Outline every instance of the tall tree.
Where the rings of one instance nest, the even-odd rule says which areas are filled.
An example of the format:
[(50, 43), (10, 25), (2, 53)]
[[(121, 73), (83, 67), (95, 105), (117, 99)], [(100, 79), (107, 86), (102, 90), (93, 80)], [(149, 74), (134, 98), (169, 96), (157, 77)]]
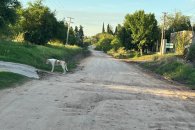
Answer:
[(83, 28), (80, 24), (79, 31), (79, 42), (80, 40), (79, 45), (79, 46), (83, 46), (84, 34)]
[(75, 33), (76, 33), (80, 32), (79, 31), (78, 27), (76, 25), (75, 27), (75, 31), (74, 29)]
[(84, 33), (83, 28), (80, 24), (79, 30), (79, 34), (82, 39), (84, 37)]
[(71, 45), (75, 45), (75, 44), (77, 41), (74, 30), (71, 26), (70, 28), (69, 35), (69, 44)]
[(123, 25), (122, 27), (119, 23), (117, 26), (117, 31), (116, 36), (120, 41), (125, 48), (126, 49), (128, 49), (129, 50), (134, 48), (135, 46), (136, 45), (132, 44), (132, 40), (131, 33), (130, 29), (127, 28), (127, 30)]
[(64, 24), (64, 20), (60, 21), (59, 20), (56, 24), (56, 26), (54, 30), (54, 36), (52, 36), (52, 40), (58, 40), (63, 43), (65, 44), (66, 42), (67, 33), (68, 25), (66, 24)]
[(137, 46), (140, 51), (141, 56), (143, 53), (143, 49), (147, 47), (148, 45), (149, 44), (154, 43), (157, 38), (157, 37), (155, 33), (158, 29), (157, 24), (157, 20), (155, 18), (154, 14), (148, 13), (150, 14), (146, 14), (144, 11), (140, 10), (141, 11), (137, 11), (133, 14), (128, 14), (125, 19), (125, 27), (126, 29), (130, 29), (132, 33), (131, 35), (133, 40), (133, 43), (137, 45)]
[(34, 3), (29, 3), (29, 7), (24, 10), (23, 15), (24, 19), (22, 24), (24, 32), (24, 39), (32, 43), (39, 44), (45, 44), (55, 36), (56, 27), (57, 23), (57, 19), (55, 18), (55, 14), (50, 11), (50, 9), (42, 4), (41, 1), (37, 1)]
[(118, 29), (117, 25), (115, 29), (114, 35), (117, 35)]
[(74, 29), (76, 39), (76, 43), (74, 44), (79, 45), (80, 39), (79, 32), (79, 30), (78, 26), (75, 26), (75, 31)]
[(19, 6), (20, 8), (20, 2), (19, 4), (18, 0), (0, 0), (0, 31), (2, 34), (3, 30), (8, 26), (6, 25), (13, 24), (15, 23), (17, 18), (17, 14), (16, 11)]
[(113, 32), (112, 28), (108, 23), (107, 28), (107, 33), (109, 34), (113, 34)]
[(105, 27), (103, 22), (102, 33), (105, 33)]
[(182, 14), (181, 12), (176, 12), (175, 14), (171, 14), (167, 16), (166, 21), (167, 21), (166, 24), (166, 39), (170, 40), (170, 35), (171, 33), (185, 30), (191, 30), (191, 26), (190, 17)]

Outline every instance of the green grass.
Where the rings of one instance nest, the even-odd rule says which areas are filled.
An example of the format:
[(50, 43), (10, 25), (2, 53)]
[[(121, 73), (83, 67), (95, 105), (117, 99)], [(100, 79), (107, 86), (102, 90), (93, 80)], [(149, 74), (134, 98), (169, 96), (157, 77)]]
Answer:
[[(25, 64), (33, 66), (39, 69), (48, 70), (52, 69), (51, 68), (50, 65), (46, 65), (46, 59), (50, 58), (54, 58), (67, 61), (68, 63), (68, 68), (70, 69), (75, 67), (75, 62), (72, 60), (74, 56), (80, 53), (82, 53), (82, 49), (76, 46), (55, 46), (49, 45), (45, 46), (41, 46), (15, 43), (11, 42), (4, 41), (0, 41), (0, 60), (3, 61), (7, 61)], [(55, 69), (58, 71), (62, 71), (59, 66)]]
[(176, 55), (173, 53), (169, 53), (171, 54), (167, 54), (162, 56), (158, 54), (151, 54), (140, 56), (136, 56), (130, 59), (133, 61), (152, 61), (158, 59), (164, 58), (167, 57), (165, 58), (171, 57)]
[(177, 57), (172, 55), (173, 56), (170, 56), (158, 59), (158, 60), (141, 63), (141, 66), (150, 70), (158, 74), (162, 75), (168, 79), (171, 79), (176, 81), (187, 85), (193, 89), (195, 89), (195, 69), (193, 65), (185, 63), (181, 59)]
[(3, 89), (14, 86), (15, 84), (16, 86), (16, 82), (18, 84), (22, 84), (24, 82), (28, 80), (28, 78), (24, 76), (18, 74), (6, 72), (0, 72), (0, 89)]
[(131, 57), (131, 58), (134, 57), (134, 52), (131, 52), (124, 49), (126, 48), (123, 47), (121, 47), (117, 50), (112, 49), (107, 52), (107, 54), (108, 54), (115, 58), (120, 59), (127, 59)]
[[(22, 43), (17, 43), (5, 41), (0, 41), (0, 61), (4, 61), (20, 63), (25, 64), (36, 67), (36, 68), (49, 71), (51, 70), (51, 65), (47, 65), (46, 63), (46, 59), (51, 58), (55, 58), (61, 60), (65, 60), (68, 64), (68, 69), (70, 70), (76, 67), (77, 61), (74, 60), (74, 57), (79, 54), (83, 54), (87, 53), (87, 50), (83, 50), (82, 48), (75, 46), (68, 46), (60, 45), (56, 46), (52, 45), (43, 46), (33, 45)], [(21, 83), (27, 79), (26, 77), (17, 74), (4, 72), (0, 72), (0, 88), (5, 88), (13, 85), (16, 83)], [(55, 68), (55, 71), (62, 72), (62, 68), (60, 66)]]

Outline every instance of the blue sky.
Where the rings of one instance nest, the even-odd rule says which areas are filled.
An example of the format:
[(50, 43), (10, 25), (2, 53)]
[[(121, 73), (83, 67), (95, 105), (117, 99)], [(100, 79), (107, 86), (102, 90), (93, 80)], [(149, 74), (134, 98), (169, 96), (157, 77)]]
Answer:
[[(90, 36), (95, 34), (99, 32), (101, 32), (103, 22), (106, 24), (111, 24), (114, 28), (118, 23), (122, 24), (124, 20), (125, 15), (129, 13), (132, 13), (136, 11), (141, 9), (147, 11), (145, 12), (149, 12), (154, 13), (158, 21), (161, 22), (160, 19), (162, 15), (162, 12), (174, 13), (175, 11), (179, 11), (183, 12), (183, 14), (191, 16), (193, 22), (194, 20), (195, 22), (195, 0), (44, 0), (44, 4), (50, 7), (52, 11), (56, 10), (56, 15), (58, 19), (62, 19), (67, 17), (71, 17), (75, 18), (73, 26), (79, 25), (83, 25), (85, 34), (86, 35)], [(33, 0), (18, 0), (26, 7), (26, 3), (30, 1), (35, 1)]]

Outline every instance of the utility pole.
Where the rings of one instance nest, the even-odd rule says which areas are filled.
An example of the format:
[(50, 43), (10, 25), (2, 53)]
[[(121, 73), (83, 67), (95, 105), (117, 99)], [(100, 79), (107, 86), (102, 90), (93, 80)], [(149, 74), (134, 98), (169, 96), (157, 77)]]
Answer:
[(165, 39), (165, 29), (166, 17), (167, 13), (165, 12), (163, 12), (164, 16), (163, 17), (164, 21), (163, 19), (163, 39)]
[(165, 37), (165, 26), (167, 13), (165, 12), (163, 12), (163, 23), (162, 32), (161, 41), (161, 45), (160, 52), (162, 56), (165, 52), (166, 50), (166, 45), (164, 44), (166, 44), (165, 40), (166, 42)]
[(194, 44), (195, 40), (194, 27), (194, 22), (191, 23), (192, 29), (192, 44)]
[(71, 17), (66, 17), (69, 19), (68, 24), (67, 37), (66, 42), (66, 46), (68, 44), (69, 36), (70, 26), (73, 22), (72, 23), (72, 19), (75, 19)]
[(194, 23), (193, 22), (191, 23), (192, 29), (192, 34), (194, 37)]

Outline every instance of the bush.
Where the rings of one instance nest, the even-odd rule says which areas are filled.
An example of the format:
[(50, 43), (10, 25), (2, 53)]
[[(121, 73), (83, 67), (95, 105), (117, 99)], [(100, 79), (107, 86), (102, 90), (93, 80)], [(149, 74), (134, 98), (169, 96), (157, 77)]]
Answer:
[(184, 55), (185, 47), (187, 45), (189, 45), (189, 32), (180, 32), (178, 33), (177, 33), (175, 42), (174, 45), (175, 43), (175, 48), (176, 54), (180, 55)]
[(94, 49), (99, 50), (106, 52), (110, 50), (111, 48), (112, 50), (111, 41), (113, 40), (112, 37), (107, 37), (109, 38), (101, 38), (97, 44), (96, 43), (96, 48)]
[(91, 45), (91, 38), (85, 38), (83, 44), (84, 49), (85, 48)]
[(192, 61), (190, 62), (195, 62), (195, 44), (192, 44), (189, 50), (189, 53), (187, 55), (187, 60)]
[(121, 47), (122, 47), (122, 44), (118, 38), (114, 38), (111, 43), (112, 48), (116, 51), (117, 50)]
[(100, 33), (98, 34), (94, 36), (93, 36), (92, 40), (93, 38), (92, 42), (93, 40), (92, 44), (96, 44), (100, 39), (105, 38), (112, 38), (113, 40), (114, 36), (113, 35), (106, 33)]
[(181, 60), (174, 56), (170, 57), (165, 57), (155, 61), (150, 62), (146, 62), (141, 65), (157, 73), (162, 75), (167, 78), (170, 79), (177, 81), (181, 83), (184, 83), (188, 85), (193, 89), (195, 89), (194, 84), (195, 86), (195, 68), (191, 65), (185, 63)]
[(125, 50), (125, 48), (123, 47), (121, 47), (117, 50), (114, 49), (114, 48), (107, 52), (107, 53), (115, 58), (122, 59), (124, 59), (129, 58), (134, 56), (134, 54), (129, 51)]

